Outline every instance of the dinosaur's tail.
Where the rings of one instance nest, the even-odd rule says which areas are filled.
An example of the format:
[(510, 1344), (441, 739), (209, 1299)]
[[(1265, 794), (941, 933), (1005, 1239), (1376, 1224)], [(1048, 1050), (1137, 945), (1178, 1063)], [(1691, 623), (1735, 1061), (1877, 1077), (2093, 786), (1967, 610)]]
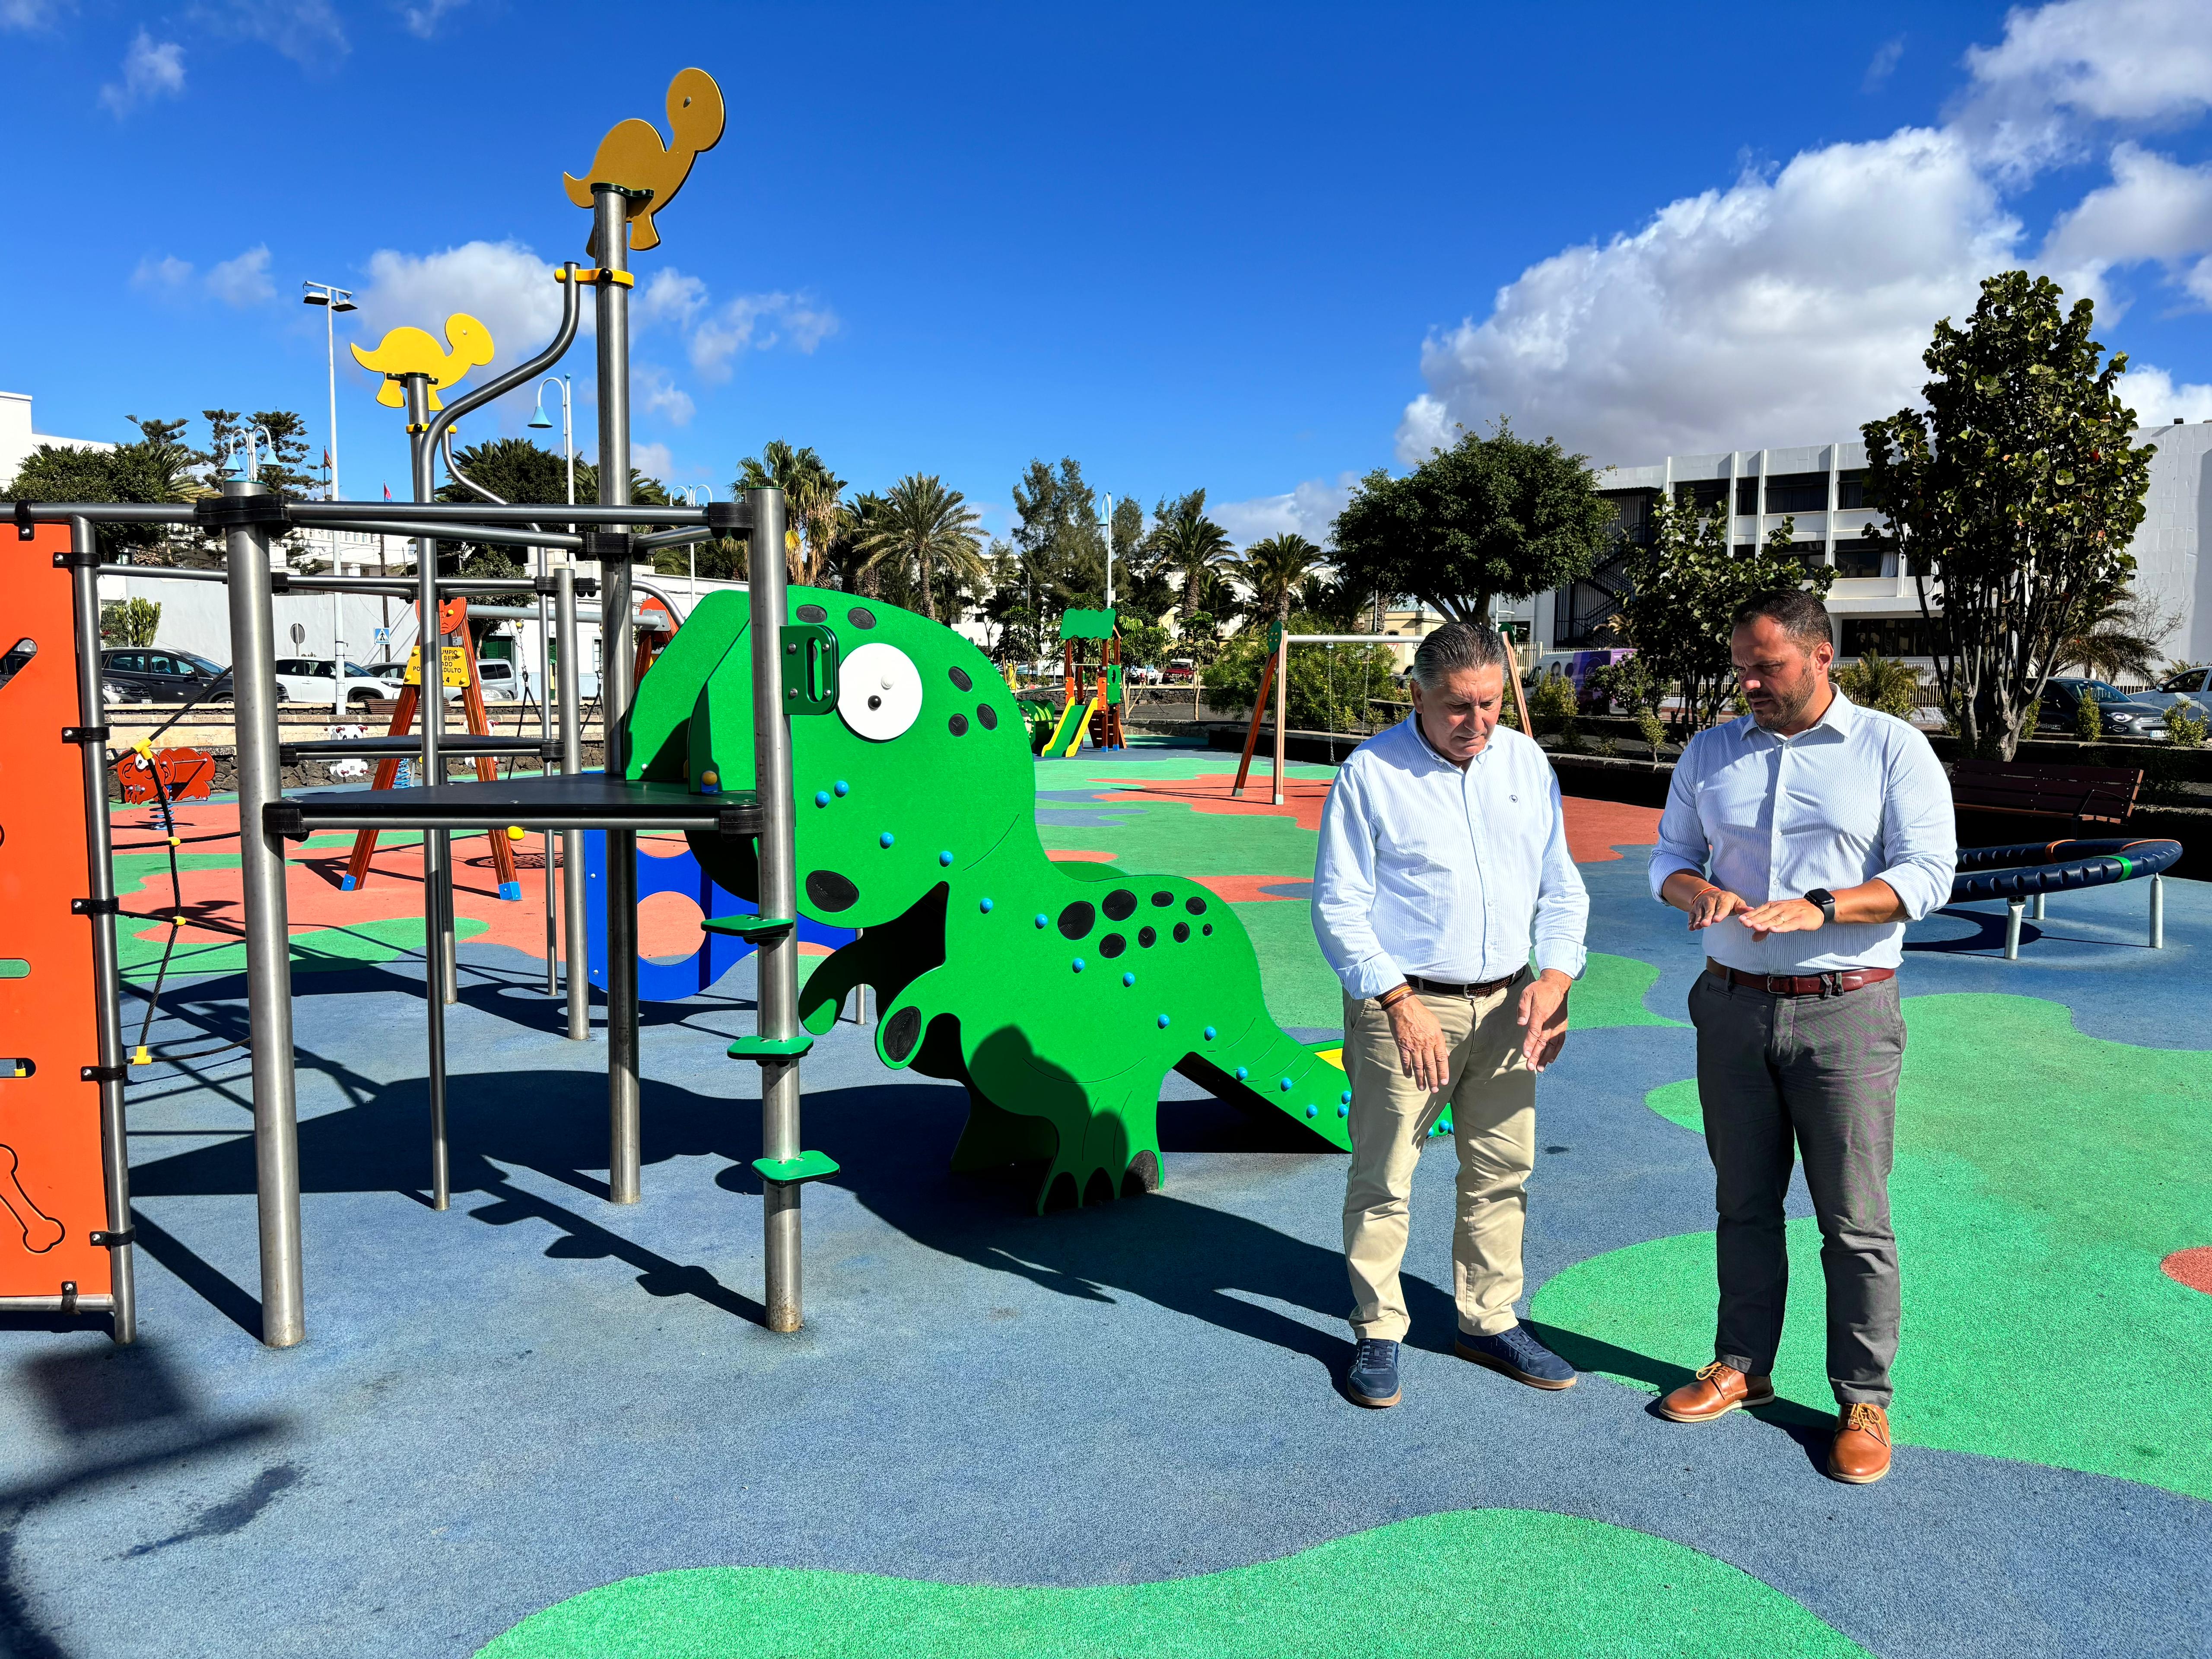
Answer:
[(1349, 1150), (1348, 1117), (1350, 1093), (1341, 1063), (1340, 1043), (1301, 1044), (1265, 1020), (1243, 1036), (1189, 1054), (1176, 1070), (1219, 1097), (1251, 1109), (1279, 1110), (1340, 1150)]

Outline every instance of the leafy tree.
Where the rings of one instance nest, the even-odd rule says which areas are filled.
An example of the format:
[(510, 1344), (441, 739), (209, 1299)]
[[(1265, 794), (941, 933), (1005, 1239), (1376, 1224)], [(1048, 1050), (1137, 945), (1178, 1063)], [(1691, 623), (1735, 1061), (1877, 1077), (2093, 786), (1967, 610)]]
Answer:
[[(141, 436), (109, 452), (47, 444), (33, 448), (3, 493), (10, 500), (181, 505), (210, 493), (196, 471), (194, 453), (180, 440), (188, 422), (127, 416)], [(106, 559), (169, 564), (196, 550), (190, 533), (174, 534), (165, 526), (101, 524), (95, 530), (97, 545)]]
[(1227, 579), (1235, 562), (1234, 550), (1224, 530), (1205, 514), (1203, 489), (1173, 501), (1163, 501), (1152, 542), (1153, 555), (1161, 568), (1178, 578), (1180, 610), (1223, 616), (1237, 608)]
[(1250, 617), (1287, 624), (1293, 599), (1305, 583), (1321, 572), (1326, 559), (1322, 549), (1294, 532), (1264, 538), (1246, 548), (1237, 574), (1253, 601)]
[(1917, 706), (1919, 681), (1917, 672), (1899, 659), (1884, 658), (1880, 653), (1869, 651), (1856, 663), (1839, 665), (1834, 672), (1834, 682), (1851, 702), (1903, 719), (1909, 718)]
[(1056, 469), (1042, 459), (1032, 459), (1012, 490), (1017, 520), (1012, 543), (1021, 562), (1020, 575), (1024, 586), (1036, 588), (1036, 608), (1048, 615), (1072, 606), (1095, 607), (1103, 603), (1105, 546), (1097, 520), (1095, 493), (1083, 477), (1079, 463), (1064, 457)]
[(1733, 612), (1761, 591), (1800, 585), (1824, 596), (1835, 578), (1832, 568), (1806, 566), (1790, 549), (1795, 520), (1784, 520), (1762, 547), (1739, 555), (1729, 545), (1729, 502), (1720, 501), (1701, 515), (1692, 503), (1654, 502), (1649, 543), (1625, 544), (1621, 556), (1628, 590), (1613, 627), (1637, 650), (1640, 670), (1625, 687), (1608, 678), (1607, 690), (1636, 702), (1672, 682), (1682, 693), (1682, 720), (1692, 732), (1711, 725), (1730, 703), (1735, 681), (1729, 650)]
[(146, 647), (155, 642), (162, 605), (141, 597), (102, 605), (100, 618), (101, 640), (108, 645)]
[(1123, 664), (1132, 667), (1162, 667), (1171, 653), (1172, 641), (1166, 629), (1155, 622), (1116, 617)]
[[(2023, 733), (2026, 713), (2094, 606), (2119, 592), (2135, 568), (2125, 549), (2142, 520), (2151, 448), (2129, 443), (2136, 416), (2116, 392), (2128, 360), (2118, 353), (2100, 366), (2103, 346), (2091, 337), (2093, 307), (2086, 298), (2062, 313), (2058, 286), (2017, 270), (1984, 280), (1975, 311), (1963, 329), (1940, 319), (1923, 361), (1933, 377), (1923, 387), (1928, 410), (1908, 409), (1864, 426), (1870, 495), (1882, 502), (1886, 522), (1869, 533), (1914, 572), (1922, 609), (1934, 635), (1936, 671), (1946, 708), (1972, 754), (2011, 758)], [(1940, 589), (1940, 614), (1930, 605), (1930, 586)]]
[[(1291, 725), (1302, 729), (1346, 732), (1365, 729), (1370, 721), (1370, 702), (1394, 696), (1392, 653), (1382, 647), (1294, 647), (1290, 653), (1286, 687), (1287, 717)], [(1268, 653), (1266, 633), (1254, 629), (1228, 641), (1202, 672), (1206, 704), (1216, 708), (1242, 713), (1253, 708)], [(1317, 619), (1293, 612), (1291, 632), (1322, 632)]]
[(1616, 510), (1598, 494), (1585, 456), (1567, 453), (1551, 438), (1538, 443), (1519, 438), (1502, 419), (1488, 438), (1470, 432), (1399, 479), (1379, 469), (1365, 477), (1335, 522), (1334, 538), (1340, 572), (1359, 592), (1413, 595), (1449, 619), (1487, 622), (1493, 599), (1516, 599), (1566, 586), (1589, 573), (1607, 548)]
[(921, 612), (933, 620), (957, 619), (940, 616), (937, 596), (945, 591), (936, 581), (939, 569), (953, 578), (955, 586), (981, 587), (992, 574), (975, 531), (980, 516), (966, 505), (962, 492), (946, 489), (938, 476), (916, 474), (900, 479), (870, 513), (858, 546), (864, 570), (889, 563), (915, 575)]
[(774, 486), (783, 490), (787, 501), (787, 556), (790, 581), (823, 586), (837, 542), (848, 526), (848, 513), (842, 496), (846, 487), (811, 447), (795, 449), (780, 437), (765, 444), (761, 456), (743, 458), (732, 487), (734, 495), (752, 489)]
[(210, 408), (202, 412), (210, 428), (208, 449), (193, 453), (190, 459), (212, 477), (223, 476), (234, 463), (243, 464), (247, 434), (252, 432), (258, 480), (287, 501), (307, 500), (320, 483), (303, 465), (310, 458), (305, 422), (297, 413), (287, 410), (262, 410), (243, 417), (237, 411)]
[(1293, 606), (1317, 618), (1330, 632), (1376, 632), (1370, 606), (1375, 597), (1340, 577), (1332, 579), (1325, 573), (1309, 576), (1301, 582)]

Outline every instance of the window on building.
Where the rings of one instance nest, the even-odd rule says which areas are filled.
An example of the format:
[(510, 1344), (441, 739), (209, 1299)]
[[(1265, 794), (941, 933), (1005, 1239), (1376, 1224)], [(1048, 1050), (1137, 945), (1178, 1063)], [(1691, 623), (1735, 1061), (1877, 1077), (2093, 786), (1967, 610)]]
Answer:
[(1765, 509), (1769, 514), (1802, 514), (1826, 511), (1828, 504), (1828, 475), (1824, 472), (1774, 475), (1766, 481)]
[(1726, 500), (1728, 482), (1723, 479), (1679, 481), (1674, 486), (1676, 506), (1689, 505), (1700, 515), (1705, 514)]
[(1837, 540), (1834, 548), (1835, 566), (1839, 578), (1877, 578), (1883, 574), (1883, 556), (1881, 545), (1870, 538), (1861, 537)]
[(1755, 477), (1738, 478), (1735, 489), (1735, 512), (1741, 515), (1753, 515), (1758, 513), (1758, 480)]
[(1838, 477), (1838, 505), (1840, 509), (1871, 508), (1879, 505), (1869, 490), (1867, 469), (1853, 469), (1841, 471)]
[(1887, 657), (1927, 657), (1931, 655), (1932, 627), (1926, 618), (1911, 617), (1845, 617), (1841, 622), (1841, 655), (1856, 659), (1873, 651)]

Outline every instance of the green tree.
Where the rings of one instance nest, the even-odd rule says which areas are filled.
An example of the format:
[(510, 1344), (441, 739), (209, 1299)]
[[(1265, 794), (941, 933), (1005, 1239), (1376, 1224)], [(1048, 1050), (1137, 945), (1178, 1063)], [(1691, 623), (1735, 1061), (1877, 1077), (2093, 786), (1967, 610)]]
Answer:
[(1162, 571), (1172, 574), (1178, 584), (1178, 606), (1182, 612), (1223, 616), (1237, 608), (1227, 580), (1235, 562), (1235, 551), (1224, 530), (1205, 514), (1205, 491), (1201, 489), (1175, 501), (1163, 501), (1151, 541), (1154, 557)]
[(295, 411), (270, 410), (242, 416), (237, 411), (209, 408), (202, 412), (210, 427), (209, 447), (192, 454), (190, 459), (213, 477), (223, 476), (231, 466), (243, 464), (248, 434), (252, 436), (258, 480), (286, 500), (304, 501), (320, 488), (319, 480), (304, 465), (309, 459), (306, 422)]
[(1568, 453), (1552, 438), (1536, 443), (1519, 438), (1502, 419), (1488, 438), (1468, 432), (1449, 449), (1438, 449), (1401, 479), (1378, 469), (1364, 478), (1334, 526), (1336, 562), (1344, 578), (1359, 592), (1413, 595), (1449, 619), (1487, 622), (1493, 599), (1516, 599), (1569, 585), (1588, 573), (1607, 550), (1616, 509), (1599, 495), (1585, 456)]
[(137, 597), (108, 604), (100, 608), (100, 635), (104, 644), (137, 647), (151, 646), (156, 640), (161, 605)]
[[(1370, 702), (1395, 696), (1390, 650), (1378, 647), (1292, 647), (1285, 680), (1288, 723), (1300, 729), (1346, 732), (1363, 732), (1370, 722)], [(1207, 706), (1235, 713), (1253, 708), (1268, 653), (1266, 632), (1254, 629), (1228, 641), (1203, 669), (1202, 678)], [(1316, 619), (1293, 612), (1291, 632), (1322, 632)]]
[[(140, 433), (138, 439), (106, 452), (49, 444), (35, 447), (1, 494), (11, 500), (167, 505), (189, 504), (210, 492), (197, 471), (194, 453), (180, 439), (188, 424), (184, 421), (142, 420), (126, 416)], [(95, 526), (96, 544), (106, 559), (169, 564), (197, 554), (196, 538), (161, 526), (102, 524)]]
[[(2125, 354), (2102, 362), (2089, 300), (2062, 311), (2058, 286), (2017, 270), (1984, 280), (1975, 311), (1963, 329), (1940, 319), (1923, 362), (1934, 377), (1923, 386), (1927, 410), (1911, 409), (1864, 425), (1870, 495), (1881, 502), (1886, 522), (1869, 532), (1914, 572), (1945, 707), (1971, 754), (2010, 759), (2023, 733), (2025, 716), (2091, 605), (2123, 588), (2135, 567), (2125, 550), (2142, 517), (2151, 448), (2130, 444), (2136, 416), (2117, 393)], [(1941, 588), (1939, 613), (1930, 603), (1930, 587)]]
[(1293, 532), (1267, 538), (1249, 545), (1237, 568), (1237, 576), (1249, 594), (1251, 619), (1287, 623), (1293, 600), (1304, 586), (1322, 570), (1326, 556), (1318, 546)]
[(1645, 688), (1675, 684), (1682, 696), (1682, 721), (1691, 732), (1710, 726), (1731, 702), (1735, 680), (1729, 651), (1733, 612), (1750, 598), (1768, 589), (1802, 585), (1824, 596), (1835, 578), (1832, 568), (1806, 565), (1791, 550), (1795, 520), (1784, 520), (1763, 546), (1741, 554), (1729, 545), (1729, 502), (1717, 502), (1703, 515), (1689, 502), (1672, 504), (1661, 501), (1651, 507), (1651, 538), (1646, 544), (1626, 544), (1621, 555), (1627, 590), (1613, 626), (1643, 666), (1637, 679)]
[(1011, 534), (1024, 587), (1035, 587), (1036, 609), (1048, 617), (1070, 606), (1095, 607), (1103, 603), (1105, 547), (1097, 519), (1095, 493), (1084, 479), (1078, 462), (1064, 457), (1056, 469), (1040, 459), (1031, 460), (1012, 492), (1017, 521)]
[(787, 497), (786, 552), (790, 581), (824, 586), (833, 556), (849, 520), (843, 498), (846, 483), (834, 474), (811, 447), (796, 449), (781, 437), (765, 444), (761, 456), (743, 458), (732, 486), (733, 496), (756, 488), (780, 488)]
[(1836, 684), (1852, 702), (1904, 719), (1909, 718), (1917, 706), (1919, 681), (1917, 672), (1904, 661), (1885, 658), (1880, 653), (1869, 651), (1856, 663), (1838, 665), (1833, 677)]
[(945, 488), (938, 476), (915, 474), (899, 480), (871, 512), (857, 546), (865, 570), (889, 563), (914, 574), (922, 613), (934, 620), (957, 620), (957, 608), (951, 617), (940, 617), (937, 596), (945, 590), (938, 580), (939, 571), (952, 579), (952, 587), (980, 588), (988, 583), (991, 572), (976, 532), (980, 516), (966, 505), (961, 492)]
[(1127, 666), (1148, 668), (1163, 667), (1171, 653), (1172, 641), (1166, 629), (1155, 622), (1116, 617), (1122, 660)]
[(2081, 607), (2073, 630), (2063, 644), (2057, 658), (2058, 666), (2077, 665), (2089, 677), (2114, 681), (2127, 678), (2148, 683), (2159, 678), (2163, 644), (2179, 625), (2179, 615), (2131, 587), (2094, 598)]

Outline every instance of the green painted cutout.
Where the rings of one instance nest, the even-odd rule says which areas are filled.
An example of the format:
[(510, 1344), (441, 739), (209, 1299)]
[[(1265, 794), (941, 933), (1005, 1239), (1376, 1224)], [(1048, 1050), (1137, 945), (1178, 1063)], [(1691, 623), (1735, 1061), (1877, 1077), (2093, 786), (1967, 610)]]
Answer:
[(838, 1173), (840, 1166), (827, 1155), (817, 1151), (805, 1151), (788, 1159), (758, 1158), (752, 1161), (752, 1167), (767, 1181), (787, 1184), (824, 1178)]
[(1865, 1650), (1780, 1591), (1712, 1557), (1653, 1535), (1592, 1520), (1534, 1510), (1478, 1509), (1402, 1521), (1255, 1565), (1162, 1583), (1068, 1589), (952, 1585), (823, 1571), (756, 1567), (689, 1569), (635, 1577), (580, 1595), (527, 1619), (481, 1650), (484, 1659), (1441, 1659), (1444, 1656), (1504, 1659), (1647, 1659), (1735, 1652), (1772, 1659), (1867, 1659)]
[[(840, 712), (792, 722), (798, 871), (803, 914), (865, 933), (817, 965), (800, 998), (806, 1027), (826, 1033), (846, 997), (865, 983), (878, 994), (877, 1052), (887, 1065), (964, 1083), (971, 1113), (952, 1161), (958, 1170), (1044, 1161), (1038, 1207), (1064, 1182), (1081, 1204), (1097, 1183), (1111, 1192), (1159, 1184), (1157, 1107), (1165, 1075), (1176, 1070), (1224, 1097), (1282, 1110), (1340, 1149), (1348, 1143), (1336, 1111), (1344, 1080), (1268, 1018), (1252, 943), (1229, 906), (1189, 879), (1055, 864), (1046, 858), (1036, 831), (1036, 773), (1019, 710), (994, 665), (950, 629), (888, 605), (831, 591), (793, 587), (788, 602), (794, 617), (818, 609), (842, 647)], [(753, 771), (747, 595), (725, 592), (704, 599), (640, 686), (629, 776), (675, 781), (709, 754), (733, 778)], [(753, 848), (694, 835), (692, 849), (714, 879), (742, 897), (755, 898)]]
[[(2172, 1251), (2206, 1243), (2212, 1200), (2212, 1054), (2143, 1048), (2084, 1036), (2060, 1003), (2006, 995), (1944, 994), (1905, 1000), (1909, 1037), (1890, 1194), (1900, 1252), (1905, 1314), (1891, 1421), (1898, 1442), (2116, 1475), (2211, 1499), (2212, 1299), (2165, 1276), (2159, 1264)], [(1710, 1358), (1715, 1297), (1711, 1233), (1652, 1240), (1572, 1265), (1540, 1288), (1531, 1308), (1577, 1364), (1651, 1390), (1671, 1387)], [(1788, 1224), (1793, 1297), (1775, 1378), (1785, 1402), (1831, 1411), (1825, 1373), (1818, 1228), (1809, 1218)], [(2051, 1389), (2070, 1353), (2092, 1367), (2094, 1409), (2056, 1410)], [(1694, 1081), (1656, 1089), (1646, 1103), (1672, 1121), (1701, 1127)]]
[(0, 979), (16, 979), (27, 977), (29, 974), (29, 964), (26, 959), (17, 958), (0, 958)]

